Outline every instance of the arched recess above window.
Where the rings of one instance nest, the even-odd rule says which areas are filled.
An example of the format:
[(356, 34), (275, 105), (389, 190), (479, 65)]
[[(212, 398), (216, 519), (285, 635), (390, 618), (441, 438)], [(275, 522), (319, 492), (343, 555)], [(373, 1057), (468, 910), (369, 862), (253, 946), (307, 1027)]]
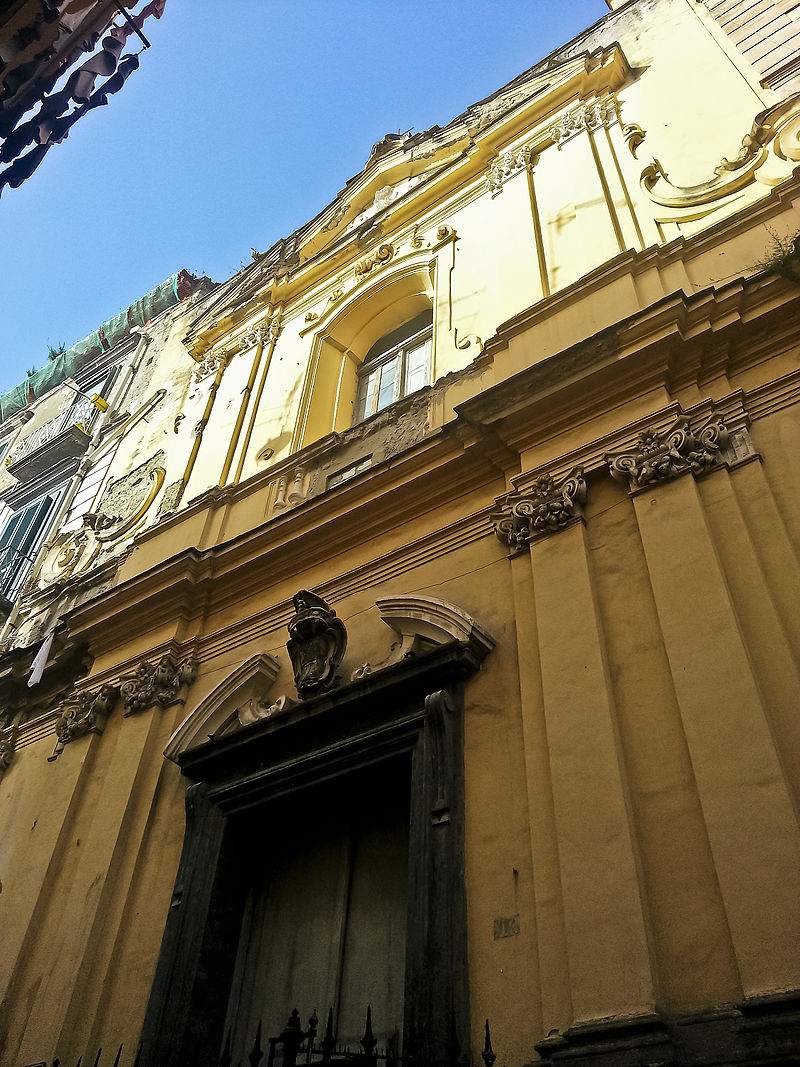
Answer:
[[(424, 341), (425, 332), (429, 330), (430, 342), (426, 354), (418, 352), (407, 366), (408, 356), (400, 350), (393, 377), (387, 373), (383, 391), (383, 402), (379, 404), (377, 392), (371, 411), (364, 396), (360, 418), (366, 417), (402, 396), (414, 391), (433, 380), (435, 327), (434, 268), (427, 263), (408, 266), (403, 270), (381, 276), (375, 283), (359, 292), (316, 334), (304, 388), (296, 436), (296, 447), (303, 447), (333, 431), (340, 432), (352, 425), (359, 391), (359, 374), (369, 354), (375, 357), (375, 366), (392, 361), (392, 354), (386, 349), (379, 353), (382, 341), (399, 346), (410, 337), (405, 330), (414, 324), (413, 335)], [(380, 393), (379, 374), (373, 384)]]

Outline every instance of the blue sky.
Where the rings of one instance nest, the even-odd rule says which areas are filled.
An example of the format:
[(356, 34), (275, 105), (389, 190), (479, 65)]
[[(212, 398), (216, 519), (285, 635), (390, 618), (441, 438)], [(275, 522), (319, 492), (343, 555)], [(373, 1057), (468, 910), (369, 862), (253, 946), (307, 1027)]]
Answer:
[(73, 344), (181, 267), (223, 281), (250, 259), (250, 247), (264, 250), (317, 213), (363, 165), (373, 142), (388, 132), (441, 125), (512, 78), (609, 11), (604, 0), (314, 0), (293, 4), (259, 0), (168, 0), (164, 17), (144, 26), (153, 47), (141, 56), (141, 65), (107, 107), (89, 113), (19, 189), (6, 189), (0, 200), (0, 242), (3, 277), (0, 289), (0, 392), (22, 380), (28, 367), (44, 365), (48, 344)]

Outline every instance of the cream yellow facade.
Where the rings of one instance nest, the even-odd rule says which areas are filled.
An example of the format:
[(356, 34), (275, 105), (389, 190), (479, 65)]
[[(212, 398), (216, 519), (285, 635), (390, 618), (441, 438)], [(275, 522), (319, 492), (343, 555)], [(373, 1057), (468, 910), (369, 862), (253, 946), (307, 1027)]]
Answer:
[[(10, 1067), (121, 1052), (120, 1064), (209, 1064), (244, 1061), (261, 1018), (264, 1049), (298, 1007), (306, 1056), (320, 1057), (329, 990), (343, 1041), (356, 985), (391, 1061), (504, 1063), (659, 1064), (793, 1063), (800, 1047), (800, 829), (800, 504), (800, 255), (800, 89), (787, 66), (777, 87), (766, 85), (712, 6), (688, 0), (631, 0), (446, 127), (377, 141), (364, 168), (317, 217), (217, 288), (174, 307), (131, 347), (118, 415), (93, 452), (104, 471), (42, 553), (5, 626), (0, 828), (2, 1053)], [(349, 854), (346, 923), (373, 931), (361, 941), (327, 919), (336, 819), (375, 817)], [(425, 386), (407, 388), (406, 323), (430, 321)], [(408, 916), (386, 936), (368, 901), (385, 893)], [(368, 374), (392, 358), (394, 392), (385, 404)], [(408, 863), (410, 889), (387, 886), (375, 874)], [(324, 984), (321, 943), (339, 945), (334, 978)], [(41, 682), (27, 687), (38, 651), (54, 633)], [(321, 1021), (313, 1049), (305, 1020), (315, 1010)], [(390, 822), (403, 791), (409, 816)], [(288, 927), (301, 956), (289, 966)], [(358, 402), (377, 410), (354, 423)]]

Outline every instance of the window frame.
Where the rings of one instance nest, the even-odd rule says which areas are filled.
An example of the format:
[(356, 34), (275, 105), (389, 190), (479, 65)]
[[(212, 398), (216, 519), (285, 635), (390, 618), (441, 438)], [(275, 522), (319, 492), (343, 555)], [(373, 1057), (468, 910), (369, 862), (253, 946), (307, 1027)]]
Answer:
[[(433, 324), (432, 322), (371, 359), (365, 359), (358, 370), (353, 420), (353, 425), (360, 423), (385, 410), (399, 400), (417, 391), (430, 383), (433, 345)], [(391, 400), (378, 407), (381, 389), (381, 378), (379, 377), (373, 390), (375, 405), (374, 409), (367, 411), (367, 383), (373, 374), (387, 364), (399, 358), (399, 373), (395, 373)], [(424, 368), (424, 384), (412, 390), (407, 389), (408, 366), (408, 357), (409, 353), (427, 343), (427, 349)]]

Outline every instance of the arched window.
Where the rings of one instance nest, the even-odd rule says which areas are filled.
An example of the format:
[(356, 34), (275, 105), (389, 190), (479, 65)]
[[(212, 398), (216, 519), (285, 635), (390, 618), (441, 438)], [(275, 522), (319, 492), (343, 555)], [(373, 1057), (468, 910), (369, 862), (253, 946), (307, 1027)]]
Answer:
[(433, 340), (434, 301), (434, 274), (432, 265), (416, 263), (389, 275), (381, 276), (343, 305), (316, 330), (311, 356), (303, 385), (291, 449), (301, 449), (332, 432), (341, 432), (384, 409), (390, 404), (430, 383), (436, 374)]
[(430, 382), (432, 327), (432, 310), (428, 309), (375, 342), (365, 357), (358, 373), (358, 384), (353, 421), (357, 423), (380, 411), (395, 401), (416, 391)]

